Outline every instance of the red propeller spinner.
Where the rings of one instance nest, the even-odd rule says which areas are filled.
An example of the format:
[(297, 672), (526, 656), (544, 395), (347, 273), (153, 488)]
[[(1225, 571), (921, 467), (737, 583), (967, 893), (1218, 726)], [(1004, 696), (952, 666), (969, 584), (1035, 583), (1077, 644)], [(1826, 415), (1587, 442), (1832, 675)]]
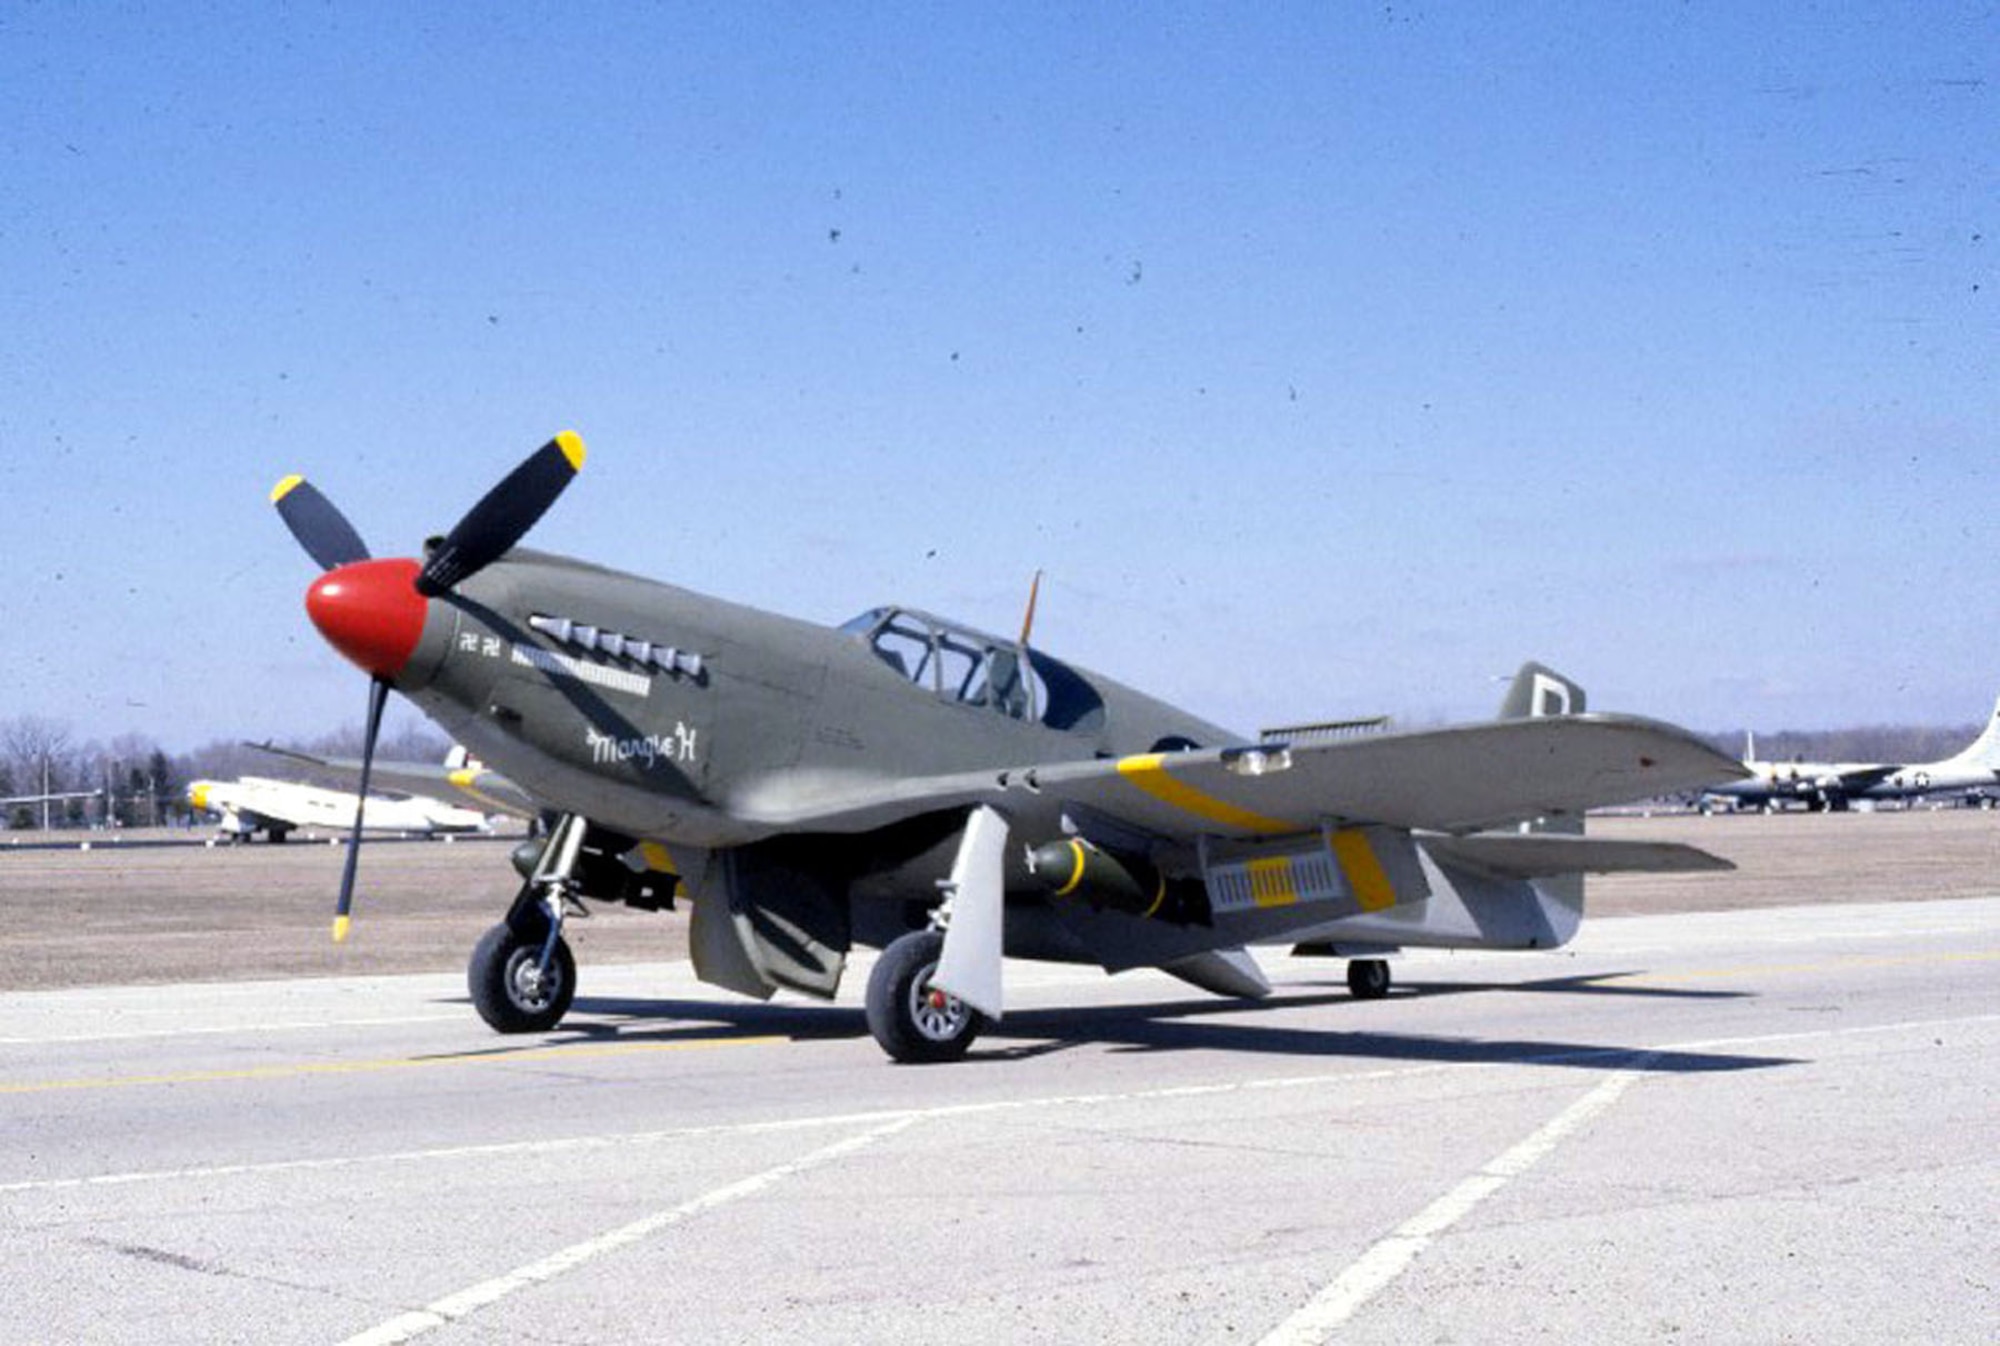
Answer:
[(310, 586), (305, 600), (309, 617), (324, 638), (353, 663), (380, 680), (393, 682), (412, 656), (423, 632), (428, 602), (414, 587), (422, 566), (414, 559), (394, 558), (352, 562), (327, 572)]

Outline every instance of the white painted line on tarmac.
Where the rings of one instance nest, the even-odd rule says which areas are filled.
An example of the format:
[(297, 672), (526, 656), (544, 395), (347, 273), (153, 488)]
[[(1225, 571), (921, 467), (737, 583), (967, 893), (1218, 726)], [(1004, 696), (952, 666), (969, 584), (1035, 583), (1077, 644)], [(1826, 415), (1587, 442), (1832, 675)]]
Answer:
[(1729, 1049), (1902, 1032), (1926, 1032), (2000, 1023), (2000, 1013), (1948, 1018), (1700, 1040), (1660, 1046), (1634, 1055), (1631, 1065), (1615, 1072), (1533, 1134), (1487, 1164), (1375, 1244), (1310, 1301), (1263, 1338), (1258, 1346), (1324, 1346), (1355, 1313), (1400, 1277), (1431, 1244), (1498, 1191), (1545, 1159), (1561, 1141), (1609, 1109), (1631, 1085), (1648, 1074), (1648, 1063), (1666, 1053)]
[[(0, 1184), (0, 1196), (180, 1181), (202, 1181), (370, 1166), (459, 1161), (492, 1157), (541, 1157), (574, 1152), (679, 1143), (696, 1138), (750, 1136), (800, 1130), (863, 1126), (987, 1115), (1044, 1108), (1087, 1107), (1413, 1077), (1472, 1067), (1452, 1061), (1376, 1069), (1257, 1079), (1209, 1085), (1169, 1086), (1146, 1090), (1006, 1099), (914, 1109), (891, 1109), (665, 1129), (434, 1148), (363, 1155), (336, 1156), (28, 1180)], [(1564, 1064), (1576, 1058), (1573, 1054), (1527, 1060), (1520, 1064)], [(1593, 1050), (1583, 1055), (1628, 1057), (1630, 1053), (1617, 1049)]]
[[(1991, 938), (1995, 928), (1991, 922), (1952, 926), (1927, 926), (1915, 929), (1868, 928), (1829, 928), (1797, 933), (1756, 933), (1712, 932), (1698, 939), (1655, 939), (1631, 942), (1606, 938), (1579, 939), (1554, 951), (1578, 957), (1629, 957), (1641, 955), (1703, 955), (1703, 950), (1712, 947), (1740, 953), (1754, 947), (1809, 947), (1826, 944), (1956, 938)], [(1514, 959), (1518, 959), (1519, 954), (1500, 950)]]
[(1938, 1030), (2000, 1023), (2000, 1013), (1994, 1013), (1941, 1019), (1853, 1025), (1836, 1028), (1758, 1035), (1749, 1035), (1692, 1041), (1657, 1050), (1704, 1051), (1768, 1046), (1790, 1042), (1904, 1032), (1930, 1032)]
[(1591, 1091), (1517, 1145), (1495, 1158), (1370, 1248), (1316, 1296), (1262, 1339), (1260, 1346), (1320, 1346), (1371, 1299), (1394, 1282), (1437, 1239), (1497, 1192), (1547, 1157), (1562, 1140), (1610, 1108), (1633, 1083), (1644, 1076), (1653, 1053), (1638, 1058), (1631, 1067), (1610, 1074)]
[(1329, 1071), (1127, 1091), (1053, 1095), (942, 1105), (920, 1109), (891, 1109), (628, 1132), (249, 1163), (135, 1171), (0, 1183), (0, 1196), (183, 1181), (204, 1181), (372, 1166), (462, 1161), (492, 1157), (545, 1157), (575, 1152), (679, 1143), (696, 1138), (743, 1136), (921, 1120), (932, 1121), (1052, 1108), (1103, 1106), (1358, 1084), (1459, 1071), (1571, 1065), (1595, 1059), (1610, 1064), (1672, 1053), (1775, 1046), (1858, 1036), (2000, 1024), (2000, 1013), (1951, 1018), (1856, 1025), (1663, 1044), (1648, 1048), (1590, 1048), (1490, 1062), (1439, 1061), (1361, 1070)]
[(544, 1283), (701, 1213), (755, 1195), (781, 1181), (858, 1152), (913, 1125), (917, 1119), (913, 1114), (817, 1149), (801, 1157), (566, 1248), (493, 1279), (471, 1286), (349, 1338), (344, 1346), (395, 1346), (444, 1327), (523, 1289)]

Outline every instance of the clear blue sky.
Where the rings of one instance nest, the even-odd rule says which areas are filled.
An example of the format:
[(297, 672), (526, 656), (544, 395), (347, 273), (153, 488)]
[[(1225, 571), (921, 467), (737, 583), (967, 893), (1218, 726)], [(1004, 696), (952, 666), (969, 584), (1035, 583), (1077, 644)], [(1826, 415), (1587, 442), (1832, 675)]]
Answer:
[(829, 623), (894, 598), (1005, 630), (1045, 567), (1038, 644), (1234, 725), (1389, 711), (1412, 722), (1490, 714), (1500, 675), (1532, 655), (1576, 675), (1598, 704), (1714, 729), (1972, 721), (2000, 694), (2000, 267), (2000, 20), (1991, 4), (1577, 5), (45, 5), (0, 9), (0, 712), (63, 718), (81, 737), (142, 730), (180, 749), (211, 739), (316, 733), (360, 718), (366, 684), (311, 632), (300, 599), (314, 572), (265, 503), (278, 476), (307, 472), (384, 553), (411, 552), (556, 428), (575, 427), (592, 448), (585, 474), (533, 536), (536, 544)]

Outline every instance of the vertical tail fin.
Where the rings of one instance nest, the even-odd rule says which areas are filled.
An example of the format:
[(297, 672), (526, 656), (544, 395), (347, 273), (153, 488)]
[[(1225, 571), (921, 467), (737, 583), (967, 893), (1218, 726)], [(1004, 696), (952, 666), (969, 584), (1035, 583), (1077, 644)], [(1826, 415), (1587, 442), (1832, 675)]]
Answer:
[(1941, 765), (1979, 769), (2000, 769), (2000, 702), (1996, 702), (1994, 709), (1983, 731), (1971, 744)]
[(1586, 694), (1581, 686), (1544, 665), (1532, 661), (1524, 664), (1517, 673), (1501, 706), (1498, 718), (1505, 720), (1582, 713), (1586, 708)]
[[(1502, 720), (1546, 717), (1584, 713), (1588, 701), (1583, 687), (1545, 665), (1531, 661), (1521, 665), (1501, 705), (1499, 716)], [(1584, 898), (1584, 877), (1580, 873), (1536, 880), (1535, 887), (1580, 915)], [(1523, 832), (1581, 835), (1585, 830), (1585, 819), (1581, 813), (1535, 819), (1520, 825)]]

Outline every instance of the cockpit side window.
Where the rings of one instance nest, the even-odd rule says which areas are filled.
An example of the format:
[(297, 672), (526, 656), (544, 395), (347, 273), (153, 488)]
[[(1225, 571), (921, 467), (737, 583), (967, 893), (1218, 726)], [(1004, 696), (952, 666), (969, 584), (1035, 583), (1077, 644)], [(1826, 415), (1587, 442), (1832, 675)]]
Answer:
[(893, 622), (882, 627), (876, 634), (871, 644), (876, 655), (903, 676), (918, 684), (935, 688), (935, 668), (931, 658), (931, 643), (928, 632), (920, 632), (900, 623)]
[(1031, 674), (1025, 679), (1017, 649), (992, 646), (987, 648), (976, 677), (963, 698), (967, 703), (990, 708), (1012, 719), (1037, 719), (1036, 709), (1046, 700), (1039, 694), (1039, 681)]
[(939, 631), (936, 646), (939, 659), (943, 695), (949, 700), (968, 701), (973, 687), (983, 682), (984, 649), (967, 643), (957, 633)]
[(1094, 686), (1076, 671), (1038, 651), (1030, 650), (1028, 658), (1041, 686), (1038, 703), (1041, 722), (1053, 729), (1076, 732), (1096, 732), (1102, 728), (1106, 714), (1103, 700)]

